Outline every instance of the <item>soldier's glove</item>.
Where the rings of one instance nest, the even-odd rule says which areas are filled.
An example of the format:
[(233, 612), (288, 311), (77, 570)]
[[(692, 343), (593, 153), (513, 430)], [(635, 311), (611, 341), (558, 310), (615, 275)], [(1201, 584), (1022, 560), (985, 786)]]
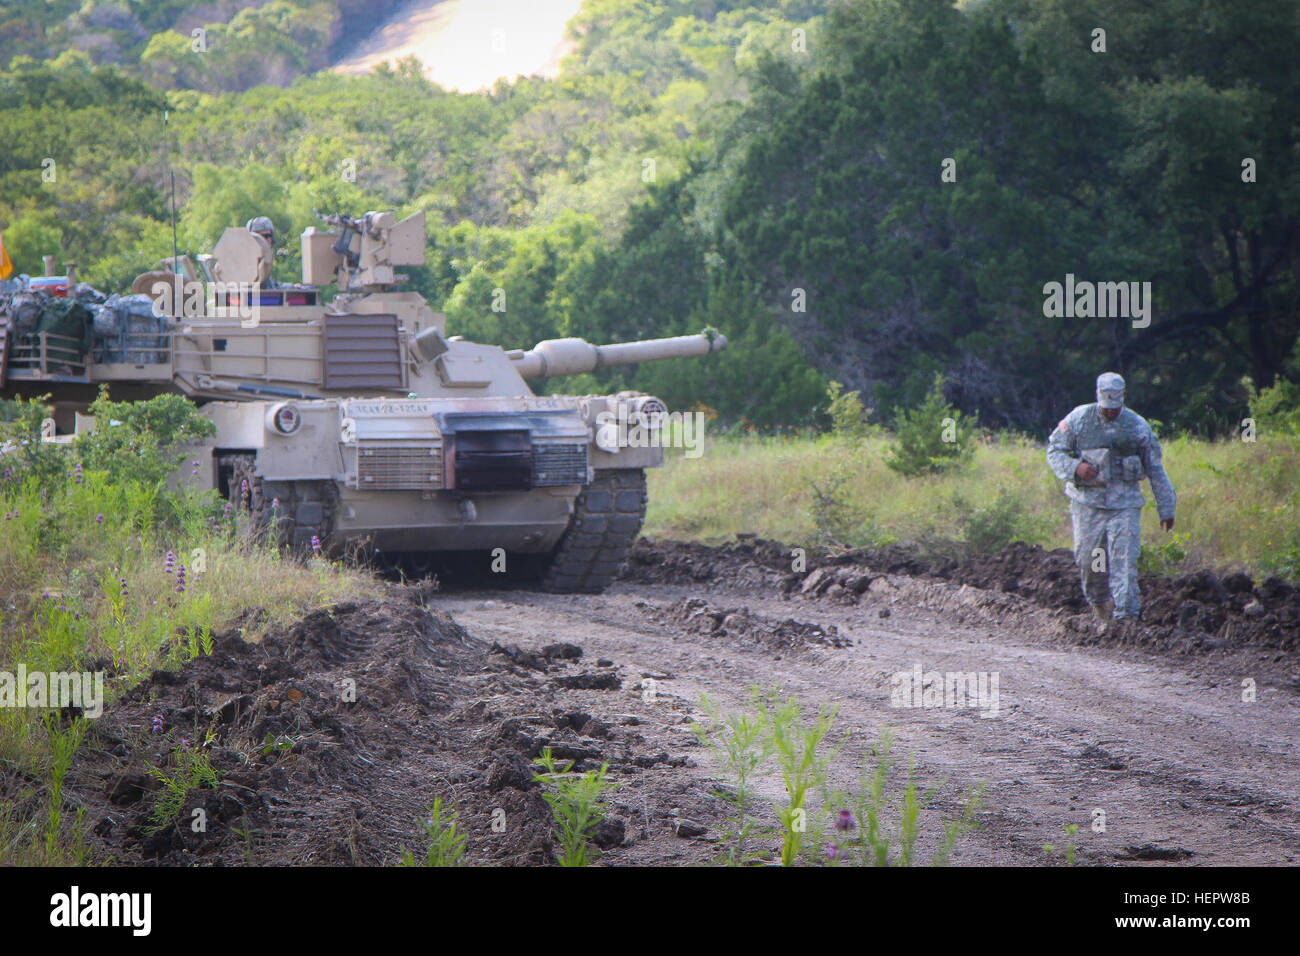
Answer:
[[(1076, 471), (1076, 486), (1097, 487), (1104, 486), (1110, 477), (1110, 454), (1108, 449), (1082, 449), (1081, 454), (1082, 463)], [(1080, 474), (1080, 470), (1085, 465), (1089, 466), (1087, 472)]]

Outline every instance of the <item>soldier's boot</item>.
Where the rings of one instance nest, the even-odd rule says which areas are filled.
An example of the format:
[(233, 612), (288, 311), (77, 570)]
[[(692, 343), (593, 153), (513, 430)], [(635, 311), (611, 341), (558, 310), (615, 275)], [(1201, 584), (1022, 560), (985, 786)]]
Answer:
[(1111, 627), (1113, 608), (1113, 601), (1107, 600), (1090, 606), (1095, 620), (1095, 629), (1099, 638), (1106, 635)]

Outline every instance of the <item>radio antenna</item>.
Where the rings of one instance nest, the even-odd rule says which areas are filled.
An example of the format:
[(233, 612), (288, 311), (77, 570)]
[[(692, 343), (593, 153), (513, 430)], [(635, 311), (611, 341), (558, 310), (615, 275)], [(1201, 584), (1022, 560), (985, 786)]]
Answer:
[(172, 272), (179, 275), (176, 210), (176, 189), (174, 168), (170, 165), (169, 154), (169, 110), (165, 105), (164, 110), (164, 160), (170, 173), (171, 195), (171, 221), (173, 237), (173, 243)]

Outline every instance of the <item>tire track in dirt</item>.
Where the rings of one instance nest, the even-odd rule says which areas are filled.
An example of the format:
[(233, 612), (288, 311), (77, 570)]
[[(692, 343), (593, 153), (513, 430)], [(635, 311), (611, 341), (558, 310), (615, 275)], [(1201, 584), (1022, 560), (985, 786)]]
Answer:
[[(766, 596), (773, 591), (621, 584), (595, 597), (485, 592), (440, 595), (435, 603), (481, 639), (530, 645), (560, 639), (578, 642), (591, 656), (618, 659), (627, 686), (640, 675), (659, 675), (659, 698), (689, 713), (704, 692), (729, 709), (747, 705), (749, 687), (779, 685), (814, 709), (821, 701), (840, 706), (840, 726), (854, 731), (833, 780), (840, 787), (854, 786), (853, 761), (885, 725), (896, 729), (895, 754), (915, 757), (919, 779), (928, 786), (947, 780), (935, 805), (952, 817), (970, 785), (986, 783), (980, 829), (960, 842), (953, 863), (1030, 864), (1043, 862), (1043, 843), (1065, 844), (1064, 825), (1075, 822), (1081, 864), (1181, 859), (1190, 864), (1286, 864), (1300, 855), (1300, 770), (1294, 752), (1300, 704), (1292, 690), (1260, 680), (1255, 702), (1242, 702), (1238, 661), (1169, 660), (1128, 648), (1079, 647), (1062, 638), (1061, 614), (995, 599), (979, 589), (889, 576), (888, 583), (847, 606)], [(970, 709), (890, 707), (891, 676), (919, 665), (926, 671), (998, 672), (1000, 714), (987, 719)], [(853, 641), (842, 649), (817, 643), (791, 647), (764, 637), (791, 617)], [(698, 790), (708, 791), (709, 759), (698, 753)], [(1105, 813), (1105, 833), (1091, 830), (1095, 809)], [(775, 781), (768, 779), (763, 793), (775, 798)], [(695, 620), (682, 609), (697, 598)]]

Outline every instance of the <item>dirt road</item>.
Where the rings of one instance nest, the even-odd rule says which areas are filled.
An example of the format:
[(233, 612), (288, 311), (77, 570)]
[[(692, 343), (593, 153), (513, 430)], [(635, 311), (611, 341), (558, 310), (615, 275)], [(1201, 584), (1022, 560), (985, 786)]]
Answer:
[[(969, 786), (986, 784), (980, 828), (959, 845), (954, 864), (1030, 864), (1044, 861), (1043, 843), (1065, 846), (1064, 825), (1075, 822), (1081, 865), (1154, 860), (1216, 865), (1293, 863), (1300, 852), (1300, 770), (1296, 750), (1300, 703), (1293, 691), (1262, 682), (1254, 702), (1243, 702), (1239, 662), (1168, 660), (1139, 650), (1079, 646), (1060, 640), (1059, 616), (1025, 606), (1009, 608), (977, 589), (885, 575), (854, 606), (780, 598), (765, 591), (621, 584), (599, 597), (483, 592), (440, 595), (436, 604), (480, 639), (532, 648), (561, 639), (581, 645), (588, 657), (618, 661), (626, 698), (635, 695), (646, 674), (654, 680), (666, 727), (692, 713), (702, 692), (732, 709), (746, 706), (750, 686), (778, 686), (814, 707), (823, 700), (840, 707), (839, 727), (853, 731), (836, 778), (846, 788), (854, 786), (853, 760), (885, 726), (896, 728), (895, 754), (914, 755), (919, 776), (928, 786), (947, 780), (936, 804), (952, 817)], [(892, 707), (893, 674), (920, 671), (985, 673), (998, 676), (997, 714), (982, 717), (980, 707)], [(696, 751), (698, 789), (708, 790), (709, 754)]]
[[(1125, 645), (1099, 640), (1078, 608), (1069, 554), (1015, 546), (994, 557), (936, 566), (902, 554), (847, 554), (792, 574), (783, 548), (751, 539), (726, 548), (642, 542), (621, 580), (600, 597), (377, 580), (373, 597), (318, 610), (251, 643), (241, 635), (259, 630), (256, 611), (216, 637), (213, 651), (174, 670), (159, 670), (104, 711), (64, 782), (65, 811), (83, 813), (97, 859), (130, 864), (394, 864), (406, 849), (421, 850), (421, 824), (435, 798), (456, 809), (471, 864), (552, 864), (556, 847), (533, 761), (546, 748), (581, 772), (607, 764), (618, 787), (597, 840), (601, 865), (706, 863), (718, 857), (728, 825), (717, 785), (728, 781), (692, 731), (703, 693), (729, 711), (748, 708), (754, 686), (798, 696), (808, 715), (825, 703), (840, 709), (829, 745), (842, 748), (830, 774), (836, 790), (859, 791), (857, 765), (886, 727), (896, 732), (891, 792), (896, 798), (911, 758), (919, 785), (936, 795), (922, 818), (918, 860), (928, 859), (945, 820), (957, 817), (972, 787), (984, 787), (977, 829), (957, 844), (953, 864), (1039, 864), (1046, 845), (1076, 844), (1079, 864), (1289, 864), (1300, 854), (1299, 673), (1296, 651), (1300, 594), (1286, 583), (1207, 573), (1147, 582), (1148, 624)], [(198, 759), (215, 773), (207, 784), (193, 777), (171, 804), (166, 797)], [(759, 794), (769, 803), (780, 797), (778, 775), (760, 779)], [(776, 829), (769, 805), (758, 816)]]

